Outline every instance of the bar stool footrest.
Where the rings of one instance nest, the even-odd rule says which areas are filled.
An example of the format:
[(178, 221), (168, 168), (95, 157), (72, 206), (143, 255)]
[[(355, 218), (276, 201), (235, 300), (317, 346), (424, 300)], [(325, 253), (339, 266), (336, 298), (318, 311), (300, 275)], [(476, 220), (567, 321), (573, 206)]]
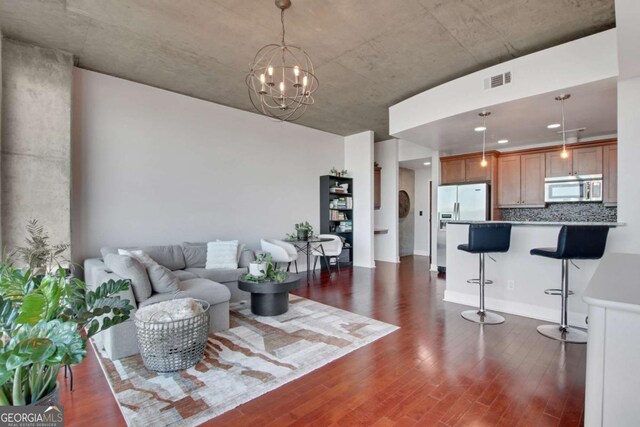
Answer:
[[(466, 281), (466, 282), (470, 284), (480, 284), (480, 279), (470, 279)], [(493, 280), (485, 279), (485, 285), (489, 284), (493, 284), (495, 282), (491, 281)]]
[[(547, 289), (544, 291), (546, 295), (561, 296), (562, 294), (562, 290), (560, 289)], [(568, 295), (574, 295), (574, 292), (572, 291), (568, 291)]]

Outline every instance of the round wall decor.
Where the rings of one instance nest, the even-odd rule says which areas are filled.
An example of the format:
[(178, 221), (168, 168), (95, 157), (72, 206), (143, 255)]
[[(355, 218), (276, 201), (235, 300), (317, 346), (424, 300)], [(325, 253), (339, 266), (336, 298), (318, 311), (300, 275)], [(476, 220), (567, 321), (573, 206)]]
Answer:
[(410, 209), (410, 200), (409, 196), (407, 192), (403, 190), (402, 189), (399, 193), (399, 216), (400, 218), (404, 218), (408, 216)]

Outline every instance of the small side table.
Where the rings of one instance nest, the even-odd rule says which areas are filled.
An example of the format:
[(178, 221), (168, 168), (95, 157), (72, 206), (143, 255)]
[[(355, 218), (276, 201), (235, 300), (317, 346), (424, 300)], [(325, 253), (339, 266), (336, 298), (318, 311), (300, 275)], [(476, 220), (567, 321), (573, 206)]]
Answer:
[(246, 281), (241, 278), (238, 281), (238, 288), (244, 291), (251, 293), (251, 310), (253, 314), (261, 316), (273, 316), (282, 314), (288, 312), (288, 297), (289, 291), (298, 289), (300, 280), (297, 276), (291, 275), (283, 283), (269, 282), (258, 283)]

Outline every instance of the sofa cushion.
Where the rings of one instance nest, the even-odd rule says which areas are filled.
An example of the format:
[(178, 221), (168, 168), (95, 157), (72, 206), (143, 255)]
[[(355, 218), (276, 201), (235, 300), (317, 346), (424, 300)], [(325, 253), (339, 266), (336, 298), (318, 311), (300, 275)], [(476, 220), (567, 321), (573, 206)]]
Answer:
[(238, 266), (238, 243), (237, 239), (232, 241), (222, 241), (208, 242), (207, 248), (206, 269), (236, 269)]
[(207, 252), (207, 248), (206, 244), (190, 244), (187, 242), (182, 243), (182, 248), (185, 260), (186, 267), (193, 268), (204, 268), (206, 265)]
[(151, 296), (152, 292), (152, 287), (145, 267), (136, 259), (129, 256), (108, 253), (104, 258), (104, 262), (108, 269), (124, 279), (130, 280), (132, 289), (137, 302), (143, 302)]
[(215, 281), (215, 282), (222, 283), (237, 281), (240, 277), (248, 272), (248, 268), (226, 269), (216, 269), (194, 268), (188, 268), (184, 270), (194, 274), (199, 277)]
[[(213, 305), (230, 301), (230, 290), (225, 286), (207, 279), (199, 278), (184, 281), (179, 284), (180, 293), (176, 298), (182, 298), (189, 297), (203, 300), (208, 302)], [(140, 304), (140, 308), (158, 302), (170, 300), (174, 298), (174, 294), (167, 293), (155, 294)]]
[(157, 293), (164, 293), (169, 292), (174, 293), (178, 291), (179, 279), (170, 269), (158, 264), (156, 264), (146, 268), (153, 291)]
[(179, 281), (183, 281), (191, 279), (198, 278), (198, 276), (192, 272), (188, 272), (184, 270), (177, 270), (173, 271), (173, 273), (178, 279)]
[(168, 245), (164, 246), (143, 246), (139, 248), (151, 257), (155, 261), (171, 270), (180, 270), (186, 267), (184, 255), (180, 245)]

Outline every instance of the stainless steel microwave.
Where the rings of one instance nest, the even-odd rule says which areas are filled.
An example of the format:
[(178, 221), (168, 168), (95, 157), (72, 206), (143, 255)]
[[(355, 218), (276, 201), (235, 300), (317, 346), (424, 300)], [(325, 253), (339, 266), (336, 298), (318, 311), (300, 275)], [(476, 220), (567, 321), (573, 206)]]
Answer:
[(572, 176), (562, 177), (550, 177), (545, 179), (545, 202), (549, 203), (558, 202), (601, 202), (603, 199), (603, 179), (602, 174), (597, 174), (593, 175)]

